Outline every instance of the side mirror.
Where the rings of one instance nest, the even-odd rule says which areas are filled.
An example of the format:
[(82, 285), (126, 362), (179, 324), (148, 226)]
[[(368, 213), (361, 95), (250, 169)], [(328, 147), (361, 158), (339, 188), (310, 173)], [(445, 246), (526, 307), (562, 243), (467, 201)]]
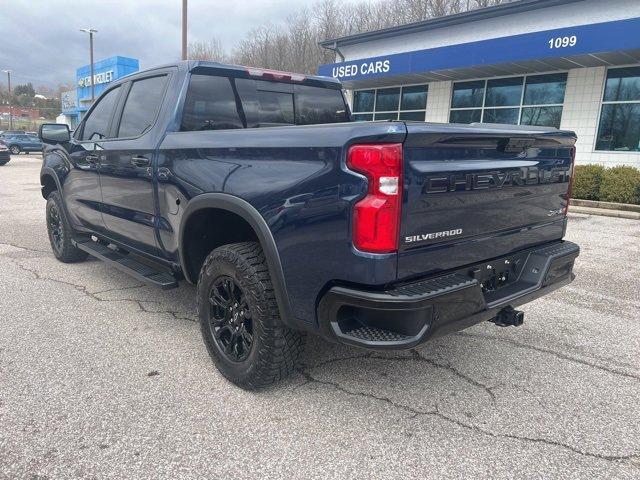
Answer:
[(64, 124), (42, 124), (39, 129), (39, 138), (43, 143), (52, 144), (64, 143), (69, 142), (71, 137), (70, 132), (68, 125)]

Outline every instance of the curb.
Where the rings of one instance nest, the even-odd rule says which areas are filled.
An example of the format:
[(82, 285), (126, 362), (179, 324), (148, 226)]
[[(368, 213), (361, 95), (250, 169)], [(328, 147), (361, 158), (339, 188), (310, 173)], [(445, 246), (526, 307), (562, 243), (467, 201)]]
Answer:
[(618, 210), (636, 212), (640, 212), (640, 205), (619, 203), (599, 201), (588, 200), (578, 199), (570, 199), (570, 205), (572, 206), (587, 207), (601, 209)]
[(569, 213), (578, 213), (583, 214), (604, 216), (637, 220), (640, 220), (640, 212), (629, 211), (608, 209), (602, 208), (597, 208), (573, 205), (569, 205)]

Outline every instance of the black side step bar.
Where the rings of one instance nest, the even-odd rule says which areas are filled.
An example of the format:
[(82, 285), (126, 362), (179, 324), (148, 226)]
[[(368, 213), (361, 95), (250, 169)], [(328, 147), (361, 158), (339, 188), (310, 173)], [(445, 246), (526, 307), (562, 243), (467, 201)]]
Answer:
[(75, 245), (80, 249), (97, 258), (110, 264), (118, 269), (147, 284), (158, 287), (164, 290), (178, 288), (178, 282), (175, 276), (170, 272), (149, 265), (138, 260), (132, 254), (124, 254), (114, 250), (101, 243), (88, 239), (83, 239), (74, 241)]

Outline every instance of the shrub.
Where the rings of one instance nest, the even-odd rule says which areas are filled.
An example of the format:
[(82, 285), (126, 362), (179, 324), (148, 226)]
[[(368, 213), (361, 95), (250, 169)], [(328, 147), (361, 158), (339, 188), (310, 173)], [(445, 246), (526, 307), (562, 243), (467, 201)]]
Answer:
[(574, 198), (588, 200), (598, 200), (600, 193), (600, 186), (603, 174), (605, 170), (603, 166), (599, 165), (576, 165), (573, 182), (572, 197)]
[(613, 202), (632, 204), (640, 204), (640, 170), (633, 167), (625, 166), (621, 166), (608, 169), (603, 172), (600, 188), (600, 201)]

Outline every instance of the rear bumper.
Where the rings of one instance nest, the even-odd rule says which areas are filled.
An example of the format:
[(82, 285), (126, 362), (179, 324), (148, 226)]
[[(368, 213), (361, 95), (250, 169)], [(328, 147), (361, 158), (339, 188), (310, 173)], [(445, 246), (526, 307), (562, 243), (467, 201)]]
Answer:
[[(562, 241), (522, 251), (424, 280), (399, 285), (383, 290), (367, 290), (336, 286), (327, 291), (318, 304), (318, 318), (321, 330), (328, 337), (343, 343), (374, 349), (391, 349), (410, 348), (435, 337), (466, 328), (477, 323), (495, 318), (500, 311), (509, 306), (516, 307), (547, 294), (571, 282), (575, 277), (572, 271), (575, 258), (579, 255), (579, 246), (570, 242)], [(495, 288), (495, 280), (507, 279), (499, 288)]]

